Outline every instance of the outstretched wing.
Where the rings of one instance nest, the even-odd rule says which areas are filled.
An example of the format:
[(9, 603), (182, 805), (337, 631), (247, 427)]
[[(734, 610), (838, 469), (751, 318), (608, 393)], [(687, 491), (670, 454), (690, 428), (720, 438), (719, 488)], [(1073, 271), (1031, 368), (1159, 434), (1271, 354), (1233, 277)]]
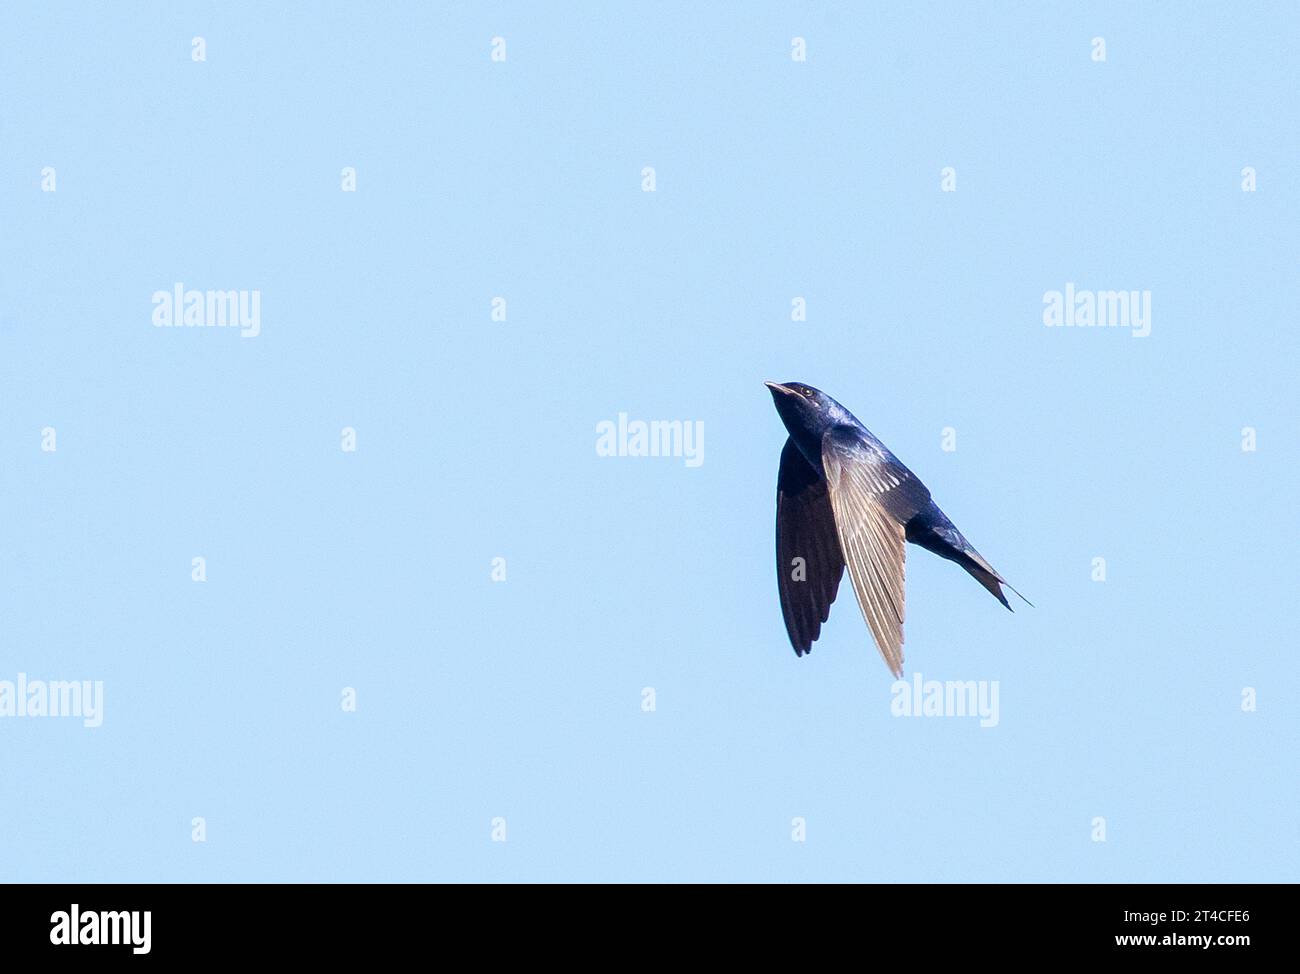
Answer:
[(840, 544), (861, 611), (885, 662), (896, 677), (902, 676), (905, 605), (905, 522), (922, 496), (928, 499), (928, 492), (902, 464), (849, 427), (837, 426), (828, 431), (822, 439), (822, 459)]
[(843, 574), (844, 563), (826, 481), (806, 460), (792, 441), (788, 438), (781, 455), (778, 479), (776, 531), (777, 574), (782, 611), (792, 646), (800, 657), (810, 650), (828, 616)]

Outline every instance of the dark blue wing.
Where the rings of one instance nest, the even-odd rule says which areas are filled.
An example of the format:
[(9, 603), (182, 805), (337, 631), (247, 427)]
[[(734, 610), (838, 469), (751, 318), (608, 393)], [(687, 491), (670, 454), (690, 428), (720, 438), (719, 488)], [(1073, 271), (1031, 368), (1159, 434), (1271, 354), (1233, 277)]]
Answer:
[(826, 481), (809, 464), (792, 441), (788, 438), (781, 454), (778, 482), (776, 544), (778, 582), (782, 611), (792, 646), (800, 657), (810, 650), (828, 616), (844, 571), (844, 563)]

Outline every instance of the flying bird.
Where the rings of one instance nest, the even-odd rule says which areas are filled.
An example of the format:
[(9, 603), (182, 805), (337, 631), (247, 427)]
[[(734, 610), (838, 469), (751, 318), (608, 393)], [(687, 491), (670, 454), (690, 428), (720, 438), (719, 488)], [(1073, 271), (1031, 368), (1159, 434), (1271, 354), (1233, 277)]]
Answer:
[(1010, 611), (1002, 585), (1024, 599), (973, 547), (934, 502), (923, 483), (844, 407), (821, 391), (799, 382), (766, 383), (789, 435), (782, 451), (778, 476), (776, 534), (778, 585), (785, 624), (796, 655), (808, 653), (827, 619), (846, 565), (856, 597), (879, 651), (895, 678), (903, 673), (905, 542), (915, 544), (960, 565)]

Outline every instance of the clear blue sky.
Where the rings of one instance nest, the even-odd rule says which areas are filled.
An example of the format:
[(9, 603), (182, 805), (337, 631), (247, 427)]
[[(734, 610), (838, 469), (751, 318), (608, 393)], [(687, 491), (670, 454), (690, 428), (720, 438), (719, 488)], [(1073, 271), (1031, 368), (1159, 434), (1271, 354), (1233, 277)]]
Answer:
[[(533, 4), (276, 7), (165, 4), (6, 6), (0, 25), (0, 677), (104, 681), (104, 726), (71, 719), (0, 719), (0, 879), (53, 881), (452, 880), (1294, 881), (1300, 877), (1297, 545), (1300, 204), (1299, 16), (1291, 3), (1199, 10), (1106, 3), (1068, 11), (1029, 2), (984, 12), (953, 6), (590, 4), (562, 13)], [(785, 436), (762, 379), (800, 379), (834, 394), (918, 473), (962, 531), (1036, 606), (1009, 614), (955, 566), (909, 548), (906, 668), (927, 678), (999, 681), (1000, 723), (890, 717), (890, 682), (846, 585), (810, 658), (791, 653), (775, 595), (773, 525), (776, 461)], [(174, 286), (261, 291), (261, 334), (151, 326), (151, 294)], [(1043, 326), (1043, 294), (1066, 286), (1152, 292), (1152, 333)], [(704, 422), (704, 463), (597, 456), (595, 425), (618, 416)], [(490, 321), (492, 297), (507, 298), (508, 321)], [(192, 557), (207, 558), (207, 582), (191, 581)], [(807, 299), (807, 322), (790, 321), (793, 297)]]

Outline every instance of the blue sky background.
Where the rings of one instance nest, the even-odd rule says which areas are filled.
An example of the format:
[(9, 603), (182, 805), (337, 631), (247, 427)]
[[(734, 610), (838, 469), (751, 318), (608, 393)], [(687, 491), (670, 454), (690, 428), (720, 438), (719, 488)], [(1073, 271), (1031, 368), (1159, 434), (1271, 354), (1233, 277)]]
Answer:
[[(0, 879), (33, 881), (442, 880), (1294, 881), (1300, 878), (1297, 537), (1300, 250), (1300, 16), (1292, 3), (1200, 10), (1161, 4), (1040, 5), (654, 4), (560, 8), (532, 4), (276, 5), (5, 6), (0, 28), (0, 678), (103, 679), (106, 721), (0, 719)], [(909, 547), (906, 669), (934, 679), (1000, 680), (1001, 723), (890, 717), (890, 682), (846, 585), (812, 656), (796, 660), (783, 629), (773, 569), (774, 478), (784, 433), (762, 379), (805, 380), (834, 394), (911, 466), (966, 535), (1036, 606), (1008, 614), (957, 567)], [(151, 294), (174, 284), (262, 291), (262, 334), (151, 327)], [(1152, 291), (1152, 333), (1043, 327), (1042, 295), (1065, 286)], [(594, 426), (618, 415), (704, 421), (705, 463), (596, 456)], [(358, 192), (340, 192), (341, 167), (357, 167)], [(508, 298), (508, 322), (488, 320), (495, 295)], [(207, 557), (208, 582), (190, 581), (193, 556)], [(791, 37), (807, 38), (808, 62), (790, 60)], [(1258, 429), (1258, 452), (1241, 451), (1241, 427)], [(943, 166), (957, 169), (957, 192), (939, 192)], [(57, 428), (57, 454), (39, 450), (44, 426)], [(807, 298), (808, 321), (790, 321), (792, 297)], [(340, 451), (342, 427), (357, 428), (357, 452)], [(357, 688), (358, 712), (341, 711), (342, 687)], [(57, 168), (57, 193), (40, 191), (44, 166)], [(1241, 711), (1242, 688), (1257, 688), (1258, 712)], [(207, 842), (191, 842), (192, 817), (207, 819)], [(508, 842), (490, 841), (495, 816), (507, 818)], [(1107, 842), (1091, 841), (1093, 817), (1107, 818)]]

